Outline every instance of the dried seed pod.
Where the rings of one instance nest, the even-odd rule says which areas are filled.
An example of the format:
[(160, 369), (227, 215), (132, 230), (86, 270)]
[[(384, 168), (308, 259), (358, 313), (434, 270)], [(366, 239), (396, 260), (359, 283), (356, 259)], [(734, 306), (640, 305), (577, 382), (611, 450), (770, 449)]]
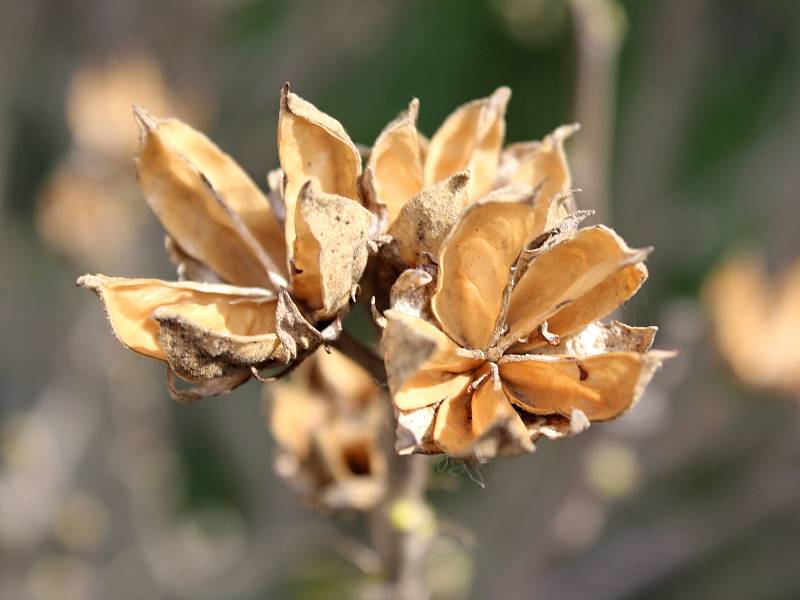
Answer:
[(321, 193), (332, 194), (358, 200), (357, 182), (362, 170), (360, 154), (340, 123), (290, 91), (287, 83), (281, 93), (277, 143), (280, 163), (286, 178), (283, 195), (286, 208), (285, 217), (285, 233), (287, 246), (292, 252), (294, 247), (296, 211), (301, 189), (310, 179)]
[(136, 162), (138, 179), (145, 198), (168, 232), (186, 253), (209, 267), (231, 284), (275, 289), (286, 284), (285, 255), (277, 222), (272, 215), (267, 199), (236, 163), (204, 136), (176, 119), (156, 119), (139, 107), (134, 111), (140, 128), (141, 143)]
[(374, 185), (377, 201), (387, 208), (389, 221), (394, 221), (407, 202), (423, 189), (423, 163), (422, 150), (416, 124), (419, 105), (419, 101), (415, 98), (409, 105), (408, 109), (402, 113), (384, 129), (377, 139), (370, 154), (369, 168), (374, 178)]
[(334, 350), (330, 354), (320, 349), (294, 373), (291, 382), (280, 382), (269, 388), (272, 398), (264, 397), (271, 430), (280, 448), (276, 464), (277, 472), (288, 481), (302, 500), (313, 507), (325, 509), (369, 509), (381, 500), (386, 490), (386, 464), (378, 442), (378, 433), (384, 417), (378, 387), (368, 374), (351, 360)]
[[(224, 392), (266, 367), (281, 366), (288, 371), (327, 340), (335, 339), (368, 259), (372, 215), (362, 206), (356, 191), (361, 165), (357, 150), (338, 123), (286, 89), (282, 92), (279, 131), (279, 147), (283, 168), (269, 174), (270, 197), (265, 196), (237, 164), (202, 134), (176, 119), (159, 119), (136, 107), (135, 116), (140, 128), (140, 148), (136, 160), (139, 182), (146, 199), (168, 232), (165, 245), (178, 270), (182, 282), (85, 276), (78, 284), (96, 290), (105, 304), (113, 330), (125, 346), (169, 364), (172, 395), (185, 401), (207, 394)], [(174, 386), (174, 375), (201, 384), (188, 391)], [(291, 273), (287, 256), (294, 253)]]
[(426, 186), (441, 181), (459, 171), (466, 169), (470, 171), (469, 195), (472, 200), (482, 196), (491, 189), (499, 161), (500, 154), (505, 134), (505, 110), (511, 95), (510, 88), (500, 87), (490, 97), (470, 102), (460, 107), (448, 117), (431, 139), (426, 156), (424, 175)]
[[(495, 456), (534, 451), (533, 443), (541, 434), (553, 440), (585, 430), (589, 423), (616, 418), (636, 402), (655, 371), (669, 354), (650, 350), (656, 328), (633, 328), (614, 322), (606, 325), (596, 322), (630, 297), (647, 277), (643, 262), (648, 251), (632, 250), (610, 229), (598, 226), (576, 231), (573, 219), (551, 230), (552, 209), (560, 201), (553, 196), (542, 204), (529, 197), (515, 198), (497, 192), (466, 208), (441, 246), (435, 291), (429, 283), (417, 287), (413, 304), (407, 301), (409, 284), (405, 282), (394, 296), (393, 310), (387, 310), (383, 342), (390, 389), (398, 420), (396, 449), (401, 453), (445, 453), (455, 457), (487, 460)], [(433, 315), (418, 309), (426, 300), (417, 296), (427, 290)]]

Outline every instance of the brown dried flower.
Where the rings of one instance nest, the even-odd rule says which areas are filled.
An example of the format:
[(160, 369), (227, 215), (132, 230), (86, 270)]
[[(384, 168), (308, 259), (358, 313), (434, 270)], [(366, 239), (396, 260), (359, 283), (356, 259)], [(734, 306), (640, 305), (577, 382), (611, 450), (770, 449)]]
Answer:
[[(140, 146), (136, 161), (139, 184), (146, 199), (168, 233), (167, 248), (181, 275), (201, 280), (172, 282), (150, 279), (124, 279), (97, 275), (80, 277), (78, 284), (95, 290), (103, 301), (113, 330), (122, 343), (136, 351), (167, 362), (171, 372), (200, 385), (195, 389), (181, 392), (172, 384), (173, 396), (184, 401), (228, 391), (250, 377), (254, 369), (291, 363), (316, 349), (328, 335), (336, 336), (339, 316), (346, 308), (366, 264), (370, 213), (357, 202), (323, 189), (311, 175), (293, 188), (293, 195), (283, 214), (296, 216), (286, 220), (286, 235), (271, 206), (281, 202), (281, 193), (268, 199), (236, 163), (205, 136), (176, 119), (158, 119), (136, 107), (135, 115), (140, 128)], [(300, 141), (284, 134), (285, 116), (282, 110), (278, 143), (283, 167), (288, 173), (309, 145), (332, 142), (326, 129), (302, 136)], [(328, 331), (319, 332), (314, 326), (334, 321)], [(298, 99), (307, 114), (316, 114), (310, 104)], [(306, 126), (320, 129), (297, 120), (295, 129)], [(283, 91), (282, 106), (287, 102), (288, 89)], [(328, 117), (331, 131), (339, 124)], [(291, 239), (288, 249), (283, 239)]]
[(272, 402), (265, 397), (272, 432), (281, 449), (276, 461), (276, 471), (288, 481), (303, 500), (312, 506), (331, 509), (355, 508), (365, 510), (381, 501), (386, 488), (386, 461), (379, 447), (378, 432), (386, 417), (379, 396), (379, 389), (369, 374), (348, 358), (335, 350), (330, 353), (320, 349), (293, 373), (291, 381), (281, 381), (268, 389), (273, 397)]
[(704, 286), (703, 299), (709, 314), (718, 348), (738, 378), (750, 386), (774, 390), (795, 396), (800, 394), (800, 284), (800, 260), (795, 260), (777, 282), (769, 279), (763, 259), (752, 253), (741, 253), (725, 260), (708, 278)]
[(171, 387), (175, 396), (185, 400), (230, 390), (262, 367), (292, 363), (337, 334), (336, 326), (322, 333), (315, 327), (335, 321), (355, 294), (371, 248), (389, 240), (402, 265), (417, 265), (433, 254), (463, 208), (503, 180), (542, 185), (541, 196), (549, 198), (566, 190), (570, 181), (561, 143), (572, 129), (563, 127), (541, 143), (512, 145), (503, 153), (504, 115), (510, 91), (503, 87), (487, 98), (471, 102), (454, 111), (428, 143), (416, 130), (417, 101), (381, 133), (363, 170), (360, 152), (339, 122), (290, 91), (288, 85), (282, 90), (277, 134), (281, 169), (269, 174), (270, 193), (266, 197), (233, 160), (201, 134), (176, 119), (157, 119), (137, 107), (135, 115), (141, 131), (136, 173), (145, 198), (167, 231), (167, 249), (181, 277), (195, 282), (118, 279), (100, 275), (83, 277), (78, 283), (96, 290), (104, 302), (113, 330), (124, 344), (139, 352), (167, 362), (172, 373), (202, 385), (186, 393)]
[(559, 223), (559, 201), (554, 195), (540, 203), (529, 186), (511, 186), (493, 192), (467, 207), (442, 243), (437, 256), (438, 270), (435, 279), (423, 270), (407, 270), (395, 285), (383, 340), (390, 389), (398, 417), (398, 453), (444, 453), (457, 457), (485, 460), (500, 454), (529, 453), (540, 434), (553, 439), (583, 430), (590, 422), (614, 419), (635, 403), (665, 354), (649, 351), (657, 328), (633, 328), (614, 322), (605, 325), (597, 322), (634, 294), (648, 275), (643, 261), (648, 251), (631, 249), (611, 230), (602, 226), (577, 229), (580, 213)]

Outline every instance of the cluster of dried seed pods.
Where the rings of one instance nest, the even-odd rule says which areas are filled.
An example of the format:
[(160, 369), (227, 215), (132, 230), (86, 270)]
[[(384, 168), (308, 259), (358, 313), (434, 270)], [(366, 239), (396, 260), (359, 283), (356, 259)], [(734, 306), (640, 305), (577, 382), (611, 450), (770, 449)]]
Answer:
[[(575, 212), (563, 142), (578, 128), (562, 126), (540, 141), (504, 146), (507, 87), (456, 109), (429, 140), (417, 130), (418, 100), (391, 122), (367, 151), (355, 145), (340, 123), (289, 90), (282, 89), (277, 137), (280, 167), (268, 175), (269, 192), (264, 195), (235, 162), (201, 134), (175, 119), (156, 119), (141, 109), (134, 111), (142, 133), (136, 168), (143, 195), (166, 229), (166, 246), (182, 281), (84, 276), (78, 283), (99, 293), (116, 336), (129, 348), (167, 363), (174, 396), (185, 401), (230, 390), (267, 367), (288, 371), (313, 354), (311, 369), (288, 386), (279, 383), (271, 425), (284, 451), (283, 470), (298, 475), (317, 502), (334, 506), (344, 495), (351, 505), (369, 503), (370, 494), (342, 492), (350, 475), (368, 463), (370, 476), (382, 473), (380, 462), (351, 442), (379, 424), (373, 409), (341, 409), (348, 386), (331, 375), (310, 377), (326, 364), (319, 348), (335, 345), (351, 303), (372, 299), (374, 316), (381, 327), (384, 360), (397, 421), (397, 450), (486, 460), (497, 455), (532, 451), (537, 436), (562, 437), (621, 414), (636, 401), (665, 354), (649, 351), (656, 329), (598, 322), (635, 293), (648, 274), (643, 262), (648, 251), (631, 249), (611, 230), (601, 226), (579, 229), (584, 213)], [(195, 385), (187, 389), (175, 385), (175, 375)]]

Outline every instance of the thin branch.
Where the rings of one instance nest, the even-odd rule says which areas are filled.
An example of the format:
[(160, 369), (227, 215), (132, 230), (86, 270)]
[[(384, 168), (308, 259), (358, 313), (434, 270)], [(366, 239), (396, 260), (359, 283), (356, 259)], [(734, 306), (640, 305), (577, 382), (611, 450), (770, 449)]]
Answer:
[(387, 380), (387, 376), (385, 366), (382, 358), (370, 349), (353, 339), (346, 331), (342, 331), (335, 340), (332, 340), (331, 345), (346, 355), (368, 371), (373, 378), (381, 385), (385, 384)]

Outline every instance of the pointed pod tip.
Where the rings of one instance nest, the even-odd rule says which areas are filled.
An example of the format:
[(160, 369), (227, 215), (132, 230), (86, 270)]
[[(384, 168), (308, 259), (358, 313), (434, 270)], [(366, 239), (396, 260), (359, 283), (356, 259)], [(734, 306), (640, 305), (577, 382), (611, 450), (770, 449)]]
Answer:
[(279, 107), (280, 111), (289, 111), (289, 99), (292, 94), (290, 84), (287, 80), (283, 85), (280, 92)]
[(151, 131), (158, 126), (158, 119), (151, 114), (139, 105), (133, 103), (132, 108), (133, 116), (135, 121), (143, 133)]
[(78, 287), (96, 290), (101, 286), (102, 280), (100, 275), (85, 274), (79, 277), (76, 281), (75, 285)]
[(500, 86), (493, 92), (491, 97), (493, 101), (500, 103), (505, 104), (509, 101), (512, 95), (512, 91), (510, 87), (506, 86)]

